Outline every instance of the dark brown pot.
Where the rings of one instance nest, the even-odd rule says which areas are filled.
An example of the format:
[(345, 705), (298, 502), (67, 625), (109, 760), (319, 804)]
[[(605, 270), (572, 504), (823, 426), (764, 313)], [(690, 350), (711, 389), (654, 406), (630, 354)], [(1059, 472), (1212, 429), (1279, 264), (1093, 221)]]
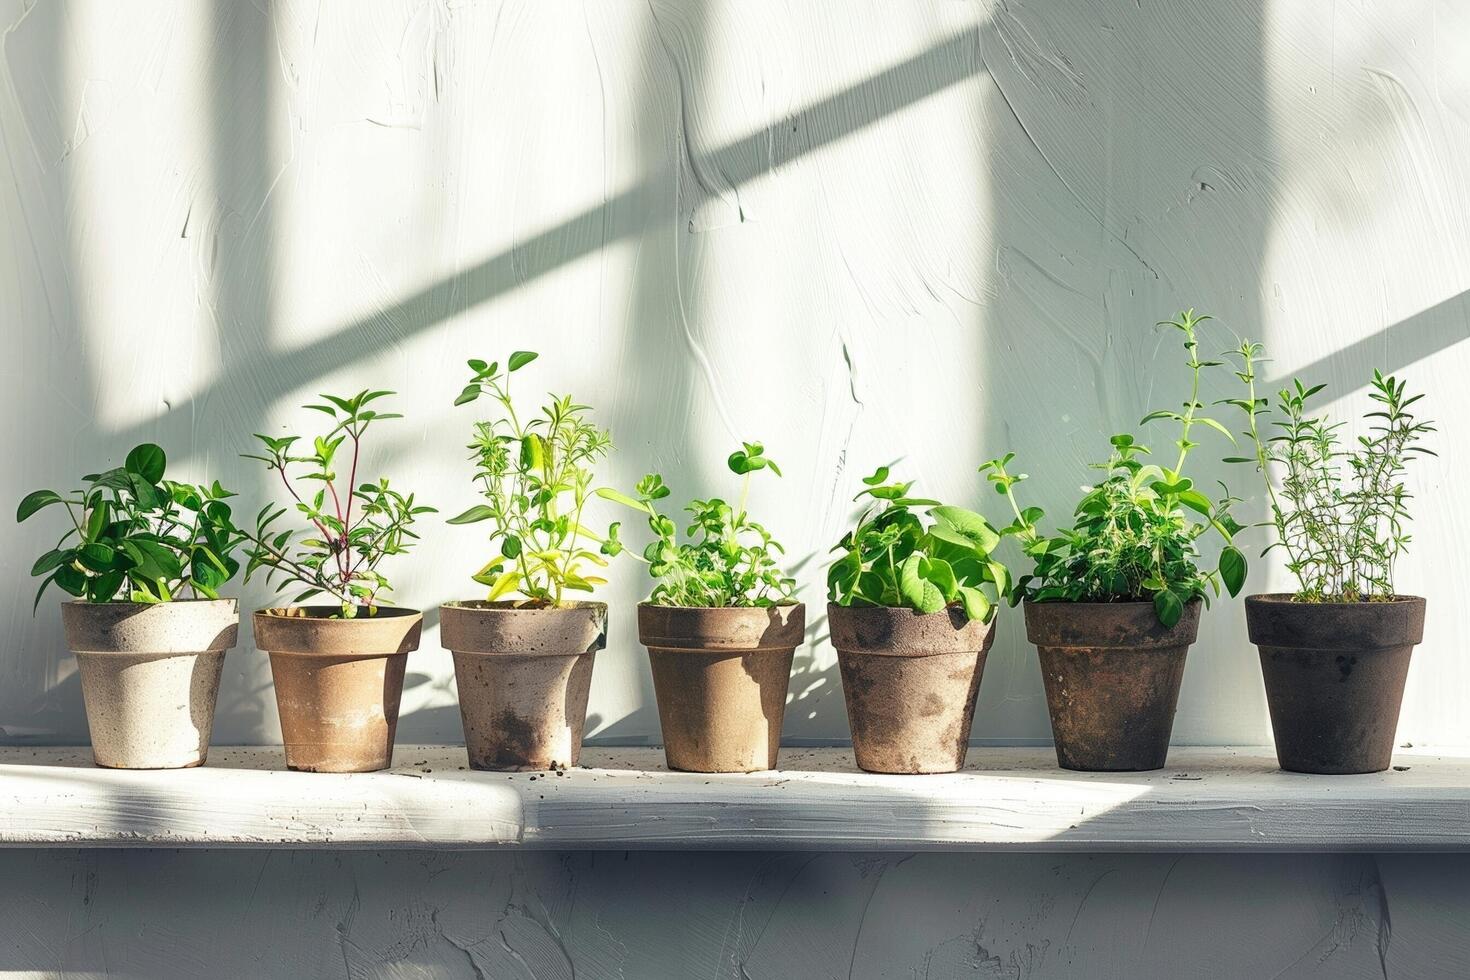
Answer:
[(1188, 649), (1197, 637), (1201, 602), (1196, 600), (1187, 604), (1179, 621), (1171, 628), (1159, 623), (1152, 603), (1025, 602), (1024, 609), (1028, 638), (1038, 648), (1059, 766), (1081, 771), (1147, 771), (1164, 767)]
[(955, 771), (963, 766), (986, 656), (994, 637), (994, 619), (988, 624), (968, 620), (957, 606), (926, 615), (907, 609), (827, 605), (832, 644), (837, 650), (855, 756), (860, 769), (885, 773), (934, 773)]
[(575, 766), (578, 762), (584, 733), (594, 654), (605, 646), (607, 609), (604, 603), (577, 602), (558, 607), (535, 607), (512, 601), (491, 602), (477, 601), (441, 605), (440, 635), (443, 646), (452, 651), (469, 763), (473, 769), (499, 771), (538, 771)]
[(1258, 646), (1279, 763), (1284, 770), (1320, 774), (1374, 773), (1389, 768), (1405, 682), (1413, 649), (1422, 639), (1426, 600), (1407, 596), (1386, 602), (1328, 603), (1296, 603), (1288, 594), (1248, 596), (1246, 610), (1250, 641)]
[(407, 654), (418, 648), (422, 618), (417, 610), (380, 606), (374, 616), (361, 613), (354, 619), (329, 618), (340, 614), (340, 606), (305, 606), (258, 610), (253, 617), (256, 647), (269, 653), (288, 769), (317, 772), (366, 772), (391, 766)]
[(642, 602), (637, 609), (640, 639), (649, 651), (667, 763), (670, 769), (695, 772), (750, 772), (776, 768), (794, 648), (805, 640), (805, 612), (803, 604), (760, 608), (697, 608), (660, 606)]

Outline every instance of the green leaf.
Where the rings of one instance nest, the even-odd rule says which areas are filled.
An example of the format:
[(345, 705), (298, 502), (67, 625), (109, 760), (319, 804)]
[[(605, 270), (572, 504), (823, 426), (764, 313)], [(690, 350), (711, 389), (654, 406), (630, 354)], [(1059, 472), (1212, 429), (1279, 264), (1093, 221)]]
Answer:
[(1226, 547), (1221, 554), (1219, 566), (1219, 573), (1230, 595), (1236, 598), (1243, 586), (1247, 571), (1247, 562), (1245, 556), (1237, 549), (1233, 547)]
[(445, 523), (457, 525), (475, 523), (493, 517), (495, 512), (492, 508), (484, 504), (478, 504), (471, 507), (462, 513), (450, 519)]
[(129, 452), (125, 460), (124, 469), (129, 473), (136, 475), (150, 484), (157, 484), (163, 477), (166, 465), (166, 457), (164, 451), (156, 444), (146, 443), (136, 447)]
[(64, 550), (58, 549), (46, 553), (36, 560), (31, 571), (31, 576), (39, 576), (47, 573), (58, 567), (71, 561), (75, 558), (75, 551), (68, 549)]
[(462, 405), (476, 400), (481, 392), (480, 386), (474, 382), (464, 387), (464, 388), (454, 401), (455, 406)]
[(970, 586), (960, 586), (958, 590), (960, 599), (968, 619), (984, 623), (991, 618), (992, 604), (980, 589)]
[(600, 488), (594, 492), (600, 497), (646, 513), (651, 511), (646, 503), (610, 488)]
[(1182, 616), (1183, 608), (1183, 603), (1175, 593), (1166, 589), (1155, 594), (1154, 599), (1154, 605), (1157, 617), (1161, 624), (1167, 627), (1174, 627)]
[(909, 607), (923, 613), (937, 612), (945, 606), (945, 600), (939, 588), (922, 575), (922, 564), (927, 561), (920, 554), (912, 554), (900, 565), (898, 586), (900, 595)]
[(513, 372), (535, 360), (538, 356), (537, 352), (521, 351), (517, 351), (511, 354), (508, 363), (508, 371)]
[(96, 572), (105, 572), (112, 568), (115, 558), (115, 551), (111, 546), (98, 542), (86, 543), (78, 550), (77, 559), (85, 567)]
[(930, 515), (941, 525), (961, 536), (980, 554), (987, 555), (1000, 543), (1000, 535), (981, 515), (959, 507), (945, 505), (932, 508)]
[(508, 535), (502, 540), (501, 547), (501, 553), (508, 559), (514, 560), (521, 555), (523, 548), (522, 540), (515, 536)]
[(53, 490), (37, 490), (27, 495), (18, 505), (16, 518), (17, 522), (23, 522), (36, 512), (50, 505), (61, 502), (63, 498)]

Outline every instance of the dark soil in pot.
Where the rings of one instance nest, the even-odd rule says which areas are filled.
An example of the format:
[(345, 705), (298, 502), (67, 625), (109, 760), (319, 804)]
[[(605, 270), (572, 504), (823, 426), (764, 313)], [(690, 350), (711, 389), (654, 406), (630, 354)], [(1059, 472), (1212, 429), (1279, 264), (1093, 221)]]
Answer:
[(253, 619), (256, 646), (270, 655), (288, 769), (319, 772), (364, 772), (388, 768), (391, 764), (407, 655), (418, 648), (423, 616), (416, 610), (382, 606), (371, 617), (364, 612), (351, 619), (340, 618), (340, 606), (306, 606), (258, 610)]
[(649, 652), (668, 767), (691, 772), (749, 772), (776, 768), (794, 648), (805, 640), (805, 605), (747, 608), (697, 608), (661, 606), (644, 603), (638, 607), (639, 635)]
[(988, 625), (967, 619), (962, 609), (953, 606), (928, 615), (907, 609), (828, 605), (832, 645), (837, 649), (856, 762), (866, 771), (889, 773), (934, 773), (955, 771), (963, 766), (986, 656), (994, 637), (994, 619)]
[(1182, 617), (1172, 628), (1159, 623), (1152, 603), (1025, 602), (1024, 607), (1028, 638), (1038, 649), (1059, 766), (1080, 771), (1147, 771), (1164, 767), (1188, 650), (1197, 635), (1201, 603), (1197, 600), (1186, 605)]
[(500, 771), (537, 771), (576, 766), (580, 758), (595, 653), (606, 645), (607, 606), (599, 602), (577, 602), (558, 607), (536, 607), (513, 601), (492, 602), (476, 601), (441, 605), (441, 645), (452, 651), (469, 763), (473, 769)]
[(1287, 594), (1248, 596), (1246, 608), (1250, 640), (1258, 647), (1279, 762), (1284, 770), (1307, 773), (1342, 774), (1378, 772), (1389, 768), (1407, 673), (1414, 646), (1422, 640), (1426, 600), (1418, 597), (1401, 597), (1384, 602), (1300, 603)]

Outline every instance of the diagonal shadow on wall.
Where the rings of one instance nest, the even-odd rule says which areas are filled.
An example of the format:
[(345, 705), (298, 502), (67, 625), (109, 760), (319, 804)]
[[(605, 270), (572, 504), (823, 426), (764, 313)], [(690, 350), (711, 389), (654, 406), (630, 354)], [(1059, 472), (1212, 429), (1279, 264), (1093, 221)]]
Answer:
[[(193, 419), (202, 413), (205, 400), (238, 405), (235, 387), (249, 383), (254, 400), (277, 398), (316, 377), (370, 355), (384, 344), (411, 337), (454, 315), (481, 304), (644, 229), (644, 214), (658, 206), (657, 194), (669, 183), (665, 174), (651, 174), (635, 186), (477, 264), (365, 316), (347, 322), (313, 342), (291, 350), (259, 352), (262, 360), (249, 374), (231, 372), (200, 388), (203, 393), (180, 401), (158, 417), (109, 433), (122, 442), (146, 438), (175, 419)], [(981, 66), (975, 54), (979, 39), (975, 30), (963, 30), (898, 64), (690, 161), (695, 173), (718, 173), (730, 187), (737, 187), (874, 124), (974, 75)]]

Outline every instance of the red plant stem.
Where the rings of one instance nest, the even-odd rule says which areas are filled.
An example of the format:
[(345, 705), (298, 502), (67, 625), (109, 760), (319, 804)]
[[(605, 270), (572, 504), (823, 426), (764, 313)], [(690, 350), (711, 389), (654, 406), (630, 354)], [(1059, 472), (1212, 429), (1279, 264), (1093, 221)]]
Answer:
[[(349, 434), (353, 442), (353, 459), (350, 470), (346, 511), (346, 515), (343, 520), (343, 542), (344, 550), (348, 550), (348, 539), (351, 529), (350, 522), (353, 500), (354, 489), (356, 485), (356, 474), (360, 452), (360, 440), (357, 431), (349, 429)], [(355, 570), (349, 561), (348, 571), (350, 575)]]
[[(282, 465), (277, 468), (284, 486), (297, 503), (304, 505), (302, 500), (291, 484)], [(330, 540), (332, 536), (323, 524), (312, 517), (312, 523), (320, 532), (324, 540)], [(339, 572), (343, 570), (340, 552), (336, 557)]]

